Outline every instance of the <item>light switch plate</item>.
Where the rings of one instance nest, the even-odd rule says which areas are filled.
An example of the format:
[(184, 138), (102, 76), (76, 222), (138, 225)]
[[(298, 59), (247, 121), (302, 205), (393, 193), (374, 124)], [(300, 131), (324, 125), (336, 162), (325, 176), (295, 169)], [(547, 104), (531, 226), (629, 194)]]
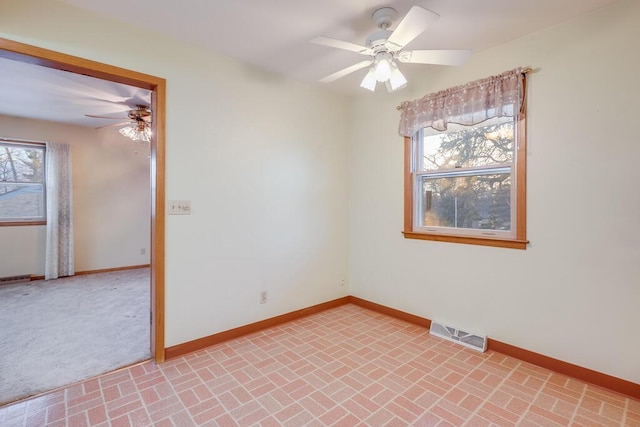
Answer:
[(168, 215), (191, 215), (191, 200), (171, 200), (168, 202), (169, 210)]

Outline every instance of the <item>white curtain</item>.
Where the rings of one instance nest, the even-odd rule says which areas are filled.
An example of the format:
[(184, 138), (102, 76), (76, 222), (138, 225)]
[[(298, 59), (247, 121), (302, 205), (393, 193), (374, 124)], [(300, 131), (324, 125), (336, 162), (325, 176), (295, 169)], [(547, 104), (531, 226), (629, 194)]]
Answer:
[(72, 203), (71, 157), (69, 144), (47, 142), (46, 161), (46, 208), (47, 214), (46, 239), (45, 280), (66, 276), (74, 275), (74, 254), (73, 231)]

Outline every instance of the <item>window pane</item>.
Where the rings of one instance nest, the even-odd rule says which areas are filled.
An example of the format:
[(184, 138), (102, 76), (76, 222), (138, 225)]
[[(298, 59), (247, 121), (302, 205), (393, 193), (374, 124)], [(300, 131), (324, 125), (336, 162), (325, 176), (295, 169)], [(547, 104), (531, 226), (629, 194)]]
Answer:
[(45, 150), (44, 146), (30, 145), (23, 145), (16, 143), (0, 143), (0, 221), (25, 220), (44, 220), (45, 212), (44, 181), (44, 160)]
[(0, 220), (43, 218), (45, 206), (43, 185), (39, 184), (6, 184), (0, 183)]
[(514, 132), (514, 119), (510, 117), (491, 120), (475, 126), (465, 126), (450, 124), (448, 132), (440, 132), (433, 134), (428, 134), (426, 128), (424, 133), (422, 155), (422, 170), (434, 170), (485, 166), (498, 164), (509, 163), (513, 162)]
[(478, 175), (433, 178), (427, 177), (422, 177), (420, 204), (420, 226), (447, 227), (473, 229), (499, 230), (509, 231), (511, 227), (511, 173), (490, 173)]
[(0, 182), (30, 182), (43, 183), (43, 172), (44, 148), (36, 147), (24, 147), (4, 144), (0, 146)]

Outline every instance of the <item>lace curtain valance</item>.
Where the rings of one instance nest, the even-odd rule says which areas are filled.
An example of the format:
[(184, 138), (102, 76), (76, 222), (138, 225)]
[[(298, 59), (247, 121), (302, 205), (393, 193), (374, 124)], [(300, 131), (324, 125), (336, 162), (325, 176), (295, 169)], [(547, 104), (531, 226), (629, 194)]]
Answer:
[(473, 125), (494, 117), (513, 116), (519, 112), (523, 104), (526, 68), (517, 68), (507, 72), (427, 95), (417, 100), (403, 102), (400, 107), (401, 113), (399, 128), (400, 135), (410, 137), (422, 128), (429, 127), (442, 131), (447, 130), (447, 123), (456, 123), (464, 125)]

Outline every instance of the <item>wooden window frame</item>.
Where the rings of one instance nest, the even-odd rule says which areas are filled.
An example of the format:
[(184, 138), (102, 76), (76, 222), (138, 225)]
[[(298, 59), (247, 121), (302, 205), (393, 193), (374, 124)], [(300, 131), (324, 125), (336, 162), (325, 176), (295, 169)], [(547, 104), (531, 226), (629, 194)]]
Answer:
[[(0, 227), (12, 226), (10, 227), (19, 226), (41, 226), (46, 225), (46, 171), (43, 169), (43, 175), (42, 184), (45, 195), (44, 199), (45, 203), (44, 212), (44, 216), (33, 219), (15, 220), (16, 219), (4, 220), (0, 219)], [(46, 144), (41, 142), (25, 141), (17, 139), (5, 138), (0, 138), (0, 144), (17, 146), (33, 146), (43, 150), (43, 160), (46, 164), (47, 149), (46, 151)]]
[(514, 163), (516, 182), (516, 207), (515, 211), (516, 223), (515, 238), (493, 237), (465, 236), (440, 233), (419, 232), (414, 230), (414, 172), (412, 168), (413, 146), (411, 137), (404, 137), (404, 227), (403, 234), (405, 238), (412, 239), (446, 242), (517, 249), (525, 250), (529, 242), (526, 237), (526, 113), (524, 107), (516, 123), (517, 128), (516, 147)]

